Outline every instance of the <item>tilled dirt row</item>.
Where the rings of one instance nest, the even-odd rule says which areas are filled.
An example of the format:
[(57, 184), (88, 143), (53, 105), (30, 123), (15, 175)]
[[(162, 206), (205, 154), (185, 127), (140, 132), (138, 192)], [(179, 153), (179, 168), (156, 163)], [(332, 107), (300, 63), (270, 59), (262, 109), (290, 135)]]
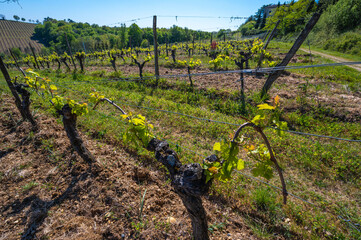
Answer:
[[(93, 139), (87, 135), (81, 134), (87, 146), (102, 167), (102, 172), (93, 172), (72, 149), (61, 124), (57, 123), (57, 119), (37, 113), (36, 117), (41, 129), (35, 133), (31, 132), (29, 122), (18, 123), (20, 118), (12, 99), (2, 93), (0, 103), (0, 239), (191, 239), (191, 225), (186, 211), (179, 197), (173, 192), (165, 173), (155, 167), (144, 167), (158, 165), (150, 160), (141, 161), (138, 157), (120, 148)], [(237, 206), (226, 204), (216, 197), (204, 199), (204, 203), (209, 219), (209, 224), (224, 223), (222, 228), (214, 230), (211, 239), (256, 239), (249, 227), (245, 225), (243, 219), (232, 211)], [(140, 201), (146, 189), (144, 208), (140, 216)]]

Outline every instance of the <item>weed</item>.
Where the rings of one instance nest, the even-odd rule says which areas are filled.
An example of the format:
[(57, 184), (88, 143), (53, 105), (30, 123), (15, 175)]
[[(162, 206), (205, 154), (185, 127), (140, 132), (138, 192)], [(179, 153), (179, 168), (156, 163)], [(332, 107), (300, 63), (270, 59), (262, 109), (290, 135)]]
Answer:
[(41, 187), (47, 190), (48, 191), (50, 191), (54, 189), (57, 189), (57, 185), (56, 187), (53, 183), (48, 182), (46, 183), (41, 185)]
[(221, 222), (222, 223), (215, 223), (217, 222), (214, 223), (209, 225), (208, 230), (209, 231), (212, 233), (215, 231), (221, 230), (225, 227), (225, 223)]
[(51, 139), (42, 139), (41, 142), (41, 149), (49, 153), (53, 153), (54, 143), (54, 138), (49, 138)]
[(30, 182), (22, 187), (23, 191), (23, 192), (28, 191), (35, 187), (39, 185), (37, 182), (33, 181)]
[(139, 220), (142, 221), (142, 214), (145, 201), (145, 197), (147, 190), (146, 188), (144, 192), (144, 193), (140, 201), (139, 216)]
[(252, 197), (254, 201), (257, 208), (258, 209), (260, 210), (269, 212), (271, 214), (275, 214), (277, 206), (276, 197), (275, 193), (269, 188), (263, 187), (258, 187), (253, 193)]
[(105, 218), (114, 220), (118, 220), (119, 219), (115, 214), (113, 211), (111, 211), (107, 212), (104, 216)]

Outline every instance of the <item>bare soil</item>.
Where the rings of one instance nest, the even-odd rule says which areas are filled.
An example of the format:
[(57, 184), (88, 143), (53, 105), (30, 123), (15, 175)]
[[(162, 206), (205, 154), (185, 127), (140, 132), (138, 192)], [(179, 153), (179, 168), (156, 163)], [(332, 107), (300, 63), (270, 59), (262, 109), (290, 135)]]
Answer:
[[(40, 126), (40, 132), (30, 132), (30, 124), (26, 122), (19, 124), (20, 117), (11, 98), (3, 94), (0, 102), (0, 239), (191, 239), (191, 225), (186, 211), (180, 199), (172, 190), (165, 172), (158, 169), (157, 163), (144, 159), (139, 159), (128, 151), (113, 145), (98, 141), (84, 134), (82, 136), (88, 148), (95, 156), (102, 169), (100, 173), (93, 173), (77, 154), (72, 149), (62, 126), (55, 118), (37, 113), (36, 118)], [(209, 224), (223, 223), (224, 227), (213, 232), (210, 239), (257, 239), (237, 212), (255, 214), (254, 210), (244, 208), (239, 200), (230, 202), (216, 196), (205, 197), (203, 202), (209, 219)], [(141, 196), (146, 190), (144, 207), (140, 221), (140, 206)]]
[[(269, 92), (272, 97), (278, 95), (284, 99), (288, 99), (282, 104), (286, 111), (295, 111), (298, 109), (303, 109), (306, 111), (311, 108), (321, 108), (332, 109), (331, 117), (334, 117), (343, 121), (353, 122), (357, 122), (361, 121), (361, 110), (360, 106), (361, 98), (361, 92), (353, 92), (349, 90), (347, 86), (311, 76), (292, 73), (286, 71), (275, 83)], [(240, 77), (238, 73), (230, 73), (228, 74), (219, 74), (199, 76), (193, 76), (192, 79), (196, 88), (201, 89), (214, 89), (218, 91), (228, 93), (240, 90), (241, 83), (239, 82)], [(267, 75), (245, 75), (244, 79), (244, 83), (246, 98), (252, 94), (260, 92), (267, 78)], [(138, 66), (122, 65), (117, 68), (126, 76), (138, 74)], [(160, 75), (172, 75), (187, 74), (187, 69), (173, 69), (160, 67)], [(102, 70), (113, 71), (112, 67), (89, 67), (88, 71)], [(291, 60), (295, 63), (304, 61), (306, 55), (297, 55)], [(145, 65), (143, 73), (154, 73), (154, 66)], [(188, 76), (181, 78), (170, 78), (166, 81), (173, 81), (180, 80), (189, 83)], [(204, 73), (211, 71), (208, 69), (200, 68), (191, 71), (194, 73)], [(300, 99), (304, 99), (302, 102)]]

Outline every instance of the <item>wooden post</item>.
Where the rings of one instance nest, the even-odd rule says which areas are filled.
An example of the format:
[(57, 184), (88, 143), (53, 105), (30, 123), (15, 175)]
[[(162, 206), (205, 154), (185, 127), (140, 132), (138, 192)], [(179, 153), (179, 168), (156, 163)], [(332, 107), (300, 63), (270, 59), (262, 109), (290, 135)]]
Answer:
[(15, 99), (15, 103), (24, 120), (26, 119), (26, 117), (23, 112), (22, 109), (21, 104), (21, 100), (12, 82), (11, 83), (11, 78), (6, 68), (4, 63), (3, 62), (1, 55), (0, 58), (0, 68), (9, 87)]
[(159, 73), (158, 56), (158, 50), (157, 35), (157, 31), (156, 27), (157, 23), (157, 17), (155, 14), (153, 17), (153, 26), (154, 44), (154, 57), (155, 67), (156, 83), (158, 84), (159, 77)]
[(241, 111), (244, 115), (246, 112), (245, 96), (244, 89), (244, 75), (243, 71), (244, 67), (244, 63), (247, 61), (242, 57), (242, 59), (240, 61), (236, 60), (234, 60), (236, 65), (238, 66), (241, 71), (240, 74), (240, 80), (239, 80), (241, 83)]
[(270, 31), (268, 30), (262, 40), (264, 42), (266, 39)]
[(273, 83), (281, 74), (284, 69), (295, 54), (298, 50), (310, 32), (318, 21), (321, 15), (321, 13), (317, 12), (313, 14), (313, 15), (303, 30), (298, 37), (294, 44), (285, 57), (281, 63), (276, 66), (279, 67), (284, 67), (280, 69), (282, 70), (277, 70), (272, 72), (269, 76), (265, 83), (261, 92), (261, 97), (263, 97), (268, 91), (271, 87)]
[(29, 45), (32, 52), (33, 56), (34, 57), (37, 68), (40, 69), (37, 59), (34, 49), (30, 42), (29, 41)]
[[(277, 30), (277, 28), (280, 22), (280, 20), (278, 20), (269, 37), (265, 45), (264, 44), (263, 50), (266, 50), (270, 42), (274, 36)], [(264, 54), (262, 53), (258, 62), (257, 67), (260, 67), (264, 56)]]
[(168, 51), (169, 43), (168, 36), (166, 32), (165, 36), (166, 34), (166, 54), (167, 58), (169, 55)]
[(270, 42), (274, 36), (277, 30), (277, 28), (280, 22), (280, 20), (278, 20), (268, 39), (266, 43), (267, 44), (265, 44), (263, 49), (265, 50), (268, 46)]
[(67, 33), (65, 33), (65, 36), (68, 48), (71, 58), (73, 65), (75, 70), (77, 70), (74, 60), (72, 53), (71, 47), (68, 40)]
[(22, 73), (25, 78), (26, 75), (25, 73), (18, 63), (17, 59), (11, 50), (10, 48), (9, 51), (12, 57), (15, 62), (16, 66)]

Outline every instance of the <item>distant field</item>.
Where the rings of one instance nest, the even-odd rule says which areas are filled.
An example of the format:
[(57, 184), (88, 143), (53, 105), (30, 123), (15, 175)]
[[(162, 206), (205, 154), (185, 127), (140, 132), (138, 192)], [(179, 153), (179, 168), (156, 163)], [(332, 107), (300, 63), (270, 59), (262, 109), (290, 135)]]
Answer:
[(31, 39), (32, 34), (33, 35), (36, 24), (4, 20), (0, 20), (0, 52), (4, 52), (11, 48), (15, 47), (19, 48), (24, 52), (30, 52), (29, 46), (29, 42), (31, 43), (37, 52), (41, 52), (40, 51), (43, 45)]

